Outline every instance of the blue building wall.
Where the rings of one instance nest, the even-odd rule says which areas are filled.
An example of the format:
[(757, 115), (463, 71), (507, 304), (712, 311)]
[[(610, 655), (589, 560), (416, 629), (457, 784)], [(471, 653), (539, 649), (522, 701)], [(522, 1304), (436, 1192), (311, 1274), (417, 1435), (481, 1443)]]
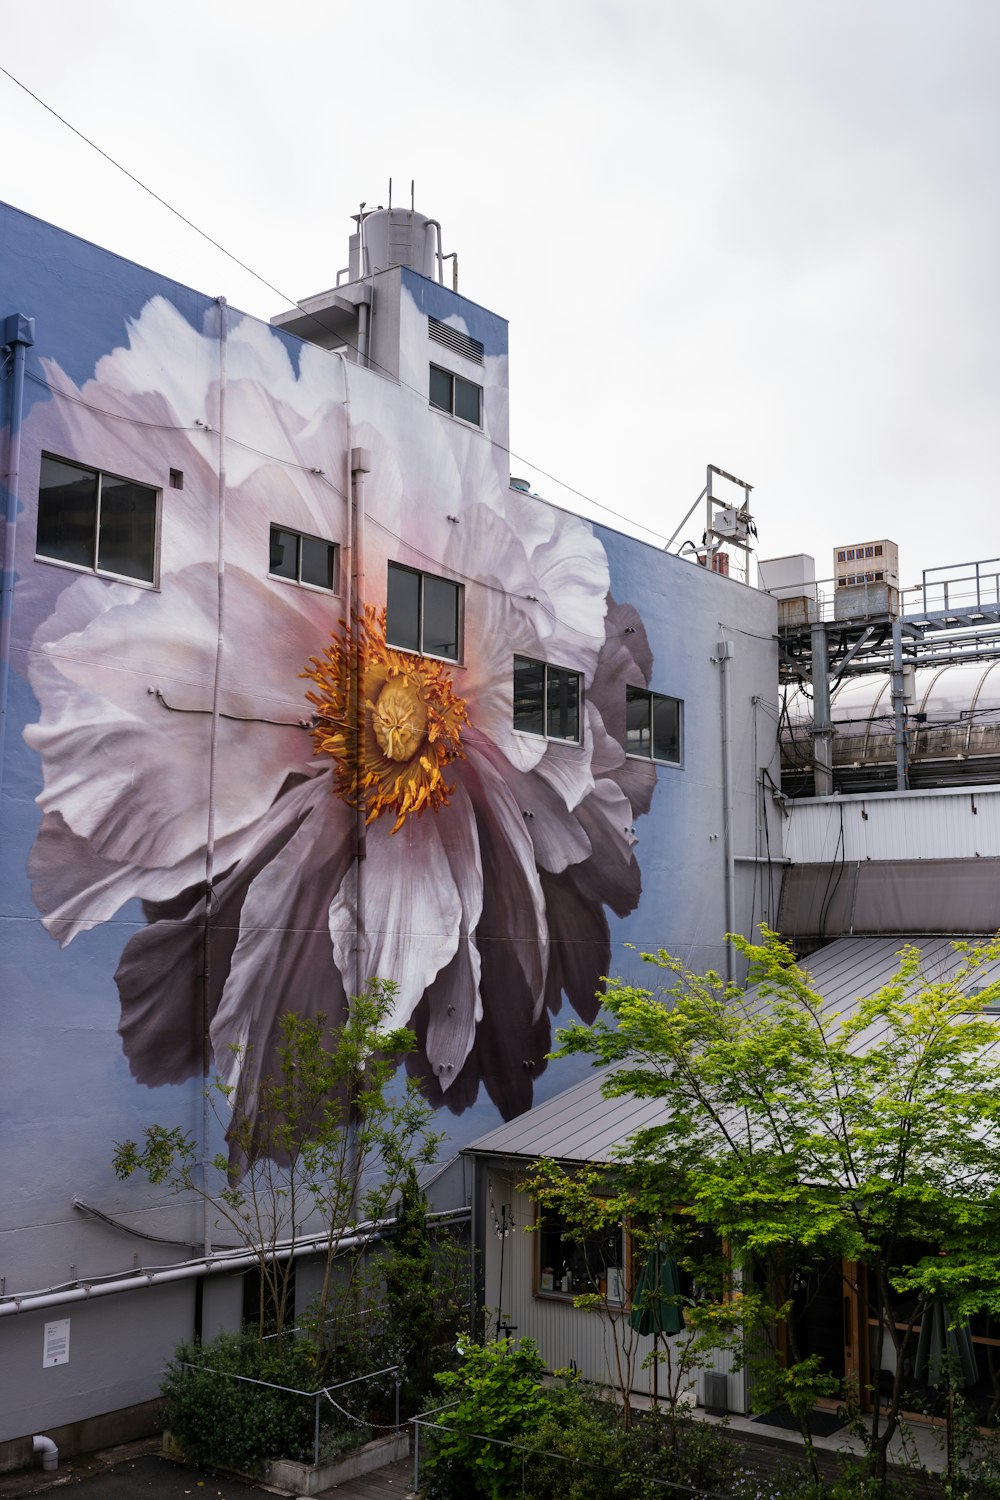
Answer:
[[(398, 277), (399, 382), (287, 335), (14, 210), (0, 207), (0, 311), (35, 319), (24, 384), (6, 737), (0, 782), (0, 948), (5, 1080), (0, 1100), (0, 1341), (17, 1323), (17, 1357), (0, 1363), (0, 1440), (153, 1397), (161, 1364), (181, 1336), (192, 1301), (166, 1291), (110, 1296), (88, 1307), (68, 1366), (42, 1369), (43, 1324), (52, 1316), (84, 1317), (81, 1306), (10, 1313), (12, 1298), (182, 1260), (205, 1229), (194, 1206), (111, 1174), (113, 1146), (154, 1121), (202, 1129), (204, 1022), (212, 1068), (232, 1080), (238, 1048), (264, 1074), (285, 1009), (342, 1014), (346, 997), (374, 974), (399, 982), (397, 1014), (420, 1038), (408, 1069), (423, 1081), (451, 1151), (579, 1077), (578, 1061), (546, 1062), (555, 1026), (575, 1015), (594, 1018), (601, 976), (639, 972), (633, 948), (669, 947), (697, 966), (724, 966), (726, 837), (737, 852), (736, 919), (741, 931), (775, 912), (758, 857), (781, 840), (758, 778), (776, 763), (774, 603), (764, 595), (508, 488), (506, 324), (409, 271)], [(160, 495), (156, 577), (152, 587), (36, 557), (38, 488), (43, 453), (148, 486)], [(464, 638), (459, 663), (403, 655), (387, 645), (381, 619), (391, 561), (462, 585)], [(365, 724), (360, 756), (369, 819), (358, 899), (358, 822), (331, 714), (315, 734), (307, 691), (327, 698), (348, 657), (351, 571), (365, 609)], [(579, 673), (584, 693), (580, 744), (515, 732), (511, 715), (514, 654)], [(427, 312), (482, 340), (483, 430), (428, 407)], [(625, 685), (683, 700), (683, 762), (666, 766), (625, 755)], [(271, 525), (338, 545), (335, 589), (309, 588), (268, 574)], [(387, 682), (404, 680), (417, 707), (411, 756), (387, 759), (374, 730)], [(719, 638), (732, 639), (732, 807), (723, 802)], [(367, 451), (363, 509), (350, 507), (352, 450)], [(164, 1243), (139, 1241), (74, 1207), (78, 1200)], [(6, 361), (0, 451), (8, 454), (13, 379)]]

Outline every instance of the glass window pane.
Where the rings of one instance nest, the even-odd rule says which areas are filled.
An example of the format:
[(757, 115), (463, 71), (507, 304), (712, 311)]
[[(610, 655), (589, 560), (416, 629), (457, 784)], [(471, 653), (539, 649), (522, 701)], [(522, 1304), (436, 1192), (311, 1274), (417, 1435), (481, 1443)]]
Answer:
[(387, 640), (392, 645), (412, 651), (420, 651), (419, 615), (420, 587), (420, 574), (390, 563), (388, 569), (387, 602)]
[(456, 376), (455, 381), (455, 415), (477, 426), (481, 425), (481, 387)]
[(105, 475), (101, 477), (99, 543), (97, 566), (101, 570), (148, 582), (154, 582), (157, 491), (143, 485)]
[(459, 655), (459, 586), (451, 581), (424, 574), (423, 581), (423, 591), (422, 648), (425, 653), (458, 661)]
[(653, 758), (657, 760), (677, 764), (681, 762), (681, 743), (680, 739), (681, 707), (679, 700), (653, 695)]
[(549, 738), (575, 741), (579, 741), (579, 674), (549, 665), (546, 670), (547, 686), (547, 734)]
[(650, 694), (644, 690), (626, 686), (626, 752), (631, 755), (650, 757), (651, 753), (650, 712)]
[(335, 548), (333, 543), (304, 535), (301, 539), (301, 582), (310, 584), (330, 590), (334, 589), (334, 558)]
[(43, 456), (40, 474), (36, 550), (41, 556), (90, 568), (94, 568), (96, 531), (98, 484), (98, 473)]
[(524, 732), (541, 735), (545, 733), (544, 700), (545, 669), (543, 664), (520, 656), (514, 656), (513, 728)]
[(452, 413), (452, 391), (453, 377), (447, 372), (432, 365), (430, 369), (430, 383), (429, 394), (430, 404), (447, 412)]
[(270, 534), (269, 572), (274, 575), (294, 580), (298, 579), (298, 551), (299, 537), (297, 533), (271, 526)]

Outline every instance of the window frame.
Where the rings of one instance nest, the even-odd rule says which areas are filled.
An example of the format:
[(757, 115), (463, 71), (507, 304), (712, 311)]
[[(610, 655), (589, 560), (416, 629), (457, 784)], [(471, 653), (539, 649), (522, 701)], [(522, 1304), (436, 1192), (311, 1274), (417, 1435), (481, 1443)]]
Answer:
[[(464, 658), (464, 585), (457, 580), (390, 560), (387, 565), (387, 587), (386, 644), (393, 649), (458, 666), (462, 665)], [(448, 585), (456, 590), (456, 656), (452, 656), (426, 650), (424, 646), (424, 583), (427, 578)], [(388, 608), (389, 576), (393, 570), (412, 575), (419, 580), (417, 626), (418, 647), (402, 645), (392, 640)]]
[[(43, 449), (40, 456), (35, 524), (34, 561), (148, 589), (159, 589), (163, 487), (152, 484)], [(94, 477), (97, 488), (94, 516), (92, 562), (81, 563), (51, 555), (39, 549), (39, 532), (42, 514), (42, 481), (43, 467), (46, 460)], [(151, 558), (151, 577), (145, 578), (99, 566), (101, 543), (101, 505), (104, 479), (146, 490), (153, 498)]]
[[(573, 669), (515, 652), (513, 658), (512, 681), (512, 729), (515, 734), (523, 734), (533, 738), (541, 738), (550, 743), (580, 746), (583, 741), (583, 715), (584, 703), (582, 674)], [(577, 685), (577, 723), (575, 736), (554, 735), (549, 733), (549, 670), (575, 678)], [(518, 725), (515, 720), (517, 691), (516, 686), (517, 665), (519, 661), (542, 670), (542, 712), (543, 730), (528, 729)]]
[[(340, 566), (341, 552), (340, 545), (331, 538), (320, 537), (310, 533), (303, 533), (297, 528), (271, 521), (269, 525), (268, 578), (277, 582), (329, 595), (339, 596), (341, 592)], [(330, 586), (314, 583), (302, 578), (302, 540), (314, 541), (333, 548), (331, 570), (332, 582)], [(297, 541), (296, 554), (296, 578), (273, 572), (270, 563), (270, 552), (271, 536), (275, 530), (295, 537)]]
[[(431, 409), (447, 415), (473, 430), (483, 431), (484, 387), (452, 370), (431, 361), (429, 369), (429, 382), (428, 401)], [(456, 392), (458, 381), (478, 393), (478, 420), (474, 422), (459, 414), (456, 409)], [(450, 404), (447, 408), (433, 399), (430, 393), (430, 386), (434, 373), (447, 377), (450, 384)]]
[[(561, 1240), (566, 1232), (546, 1222), (546, 1215), (537, 1201), (534, 1205), (535, 1213), (535, 1252), (533, 1256), (533, 1293), (535, 1297), (561, 1303), (572, 1308), (577, 1297), (596, 1293), (606, 1298), (608, 1306), (624, 1309), (630, 1307), (632, 1288), (632, 1245), (627, 1223), (623, 1221), (617, 1226), (616, 1235), (620, 1239), (619, 1284), (619, 1295), (614, 1297), (606, 1282), (605, 1291), (601, 1293), (599, 1282), (568, 1287), (542, 1284), (547, 1271), (556, 1279), (554, 1268), (542, 1266), (547, 1247), (546, 1236), (556, 1234)], [(583, 1246), (598, 1245), (602, 1237), (597, 1235), (578, 1239), (569, 1238), (570, 1256), (575, 1251), (582, 1253), (586, 1263), (586, 1251)], [(550, 1209), (548, 1217), (559, 1219), (563, 1217)], [(563, 1258), (564, 1265), (569, 1256)]]
[[(625, 693), (626, 707), (625, 748), (626, 757), (672, 768), (684, 768), (684, 701), (672, 695), (664, 694), (626, 683)], [(655, 742), (653, 732), (655, 706), (657, 702), (676, 705), (678, 755), (677, 759), (667, 759), (657, 756), (653, 752)], [(649, 706), (648, 731), (650, 748), (649, 755), (629, 748), (628, 731), (628, 709), (630, 701), (637, 701), (645, 697)]]

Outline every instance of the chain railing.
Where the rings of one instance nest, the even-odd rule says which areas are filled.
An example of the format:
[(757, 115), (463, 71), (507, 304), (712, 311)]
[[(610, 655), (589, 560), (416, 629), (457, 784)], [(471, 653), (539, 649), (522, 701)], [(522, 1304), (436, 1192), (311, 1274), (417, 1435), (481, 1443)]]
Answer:
[[(310, 1400), (314, 1403), (313, 1442), (313, 1466), (319, 1466), (321, 1443), (321, 1410), (325, 1400), (339, 1413), (340, 1417), (372, 1431), (393, 1432), (398, 1436), (401, 1430), (400, 1413), (401, 1376), (402, 1365), (394, 1365), (341, 1382), (324, 1386), (314, 1391), (307, 1391), (186, 1361), (176, 1361), (175, 1366), (202, 1373), (209, 1373), (219, 1377), (273, 1390)], [(333, 1394), (387, 1376), (394, 1376), (394, 1420), (392, 1424), (379, 1424), (367, 1417), (358, 1417), (334, 1399)]]
[[(617, 1481), (627, 1476), (621, 1470), (549, 1450), (469, 1432), (462, 1428), (462, 1435), (481, 1443), (488, 1443), (520, 1453), (520, 1490), (511, 1495), (510, 1500), (514, 1500), (517, 1493), (524, 1497), (532, 1463), (543, 1461), (569, 1465), (598, 1474), (612, 1474)], [(411, 1418), (413, 1461), (413, 1492), (419, 1494), (421, 1461), (421, 1428), (426, 1427), (432, 1432), (450, 1431), (446, 1424), (429, 1420), (441, 1412), (451, 1409), (459, 1403), (453, 1402)], [(666, 1495), (695, 1497), (695, 1500), (729, 1500), (719, 1492), (701, 1489), (682, 1483), (642, 1473), (635, 1476), (643, 1485), (662, 1491)]]

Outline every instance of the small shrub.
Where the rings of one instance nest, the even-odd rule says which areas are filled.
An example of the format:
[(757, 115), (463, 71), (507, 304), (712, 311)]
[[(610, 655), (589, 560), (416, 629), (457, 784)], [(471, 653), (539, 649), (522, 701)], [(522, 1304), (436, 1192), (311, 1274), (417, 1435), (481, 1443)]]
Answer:
[(166, 1403), (166, 1423), (187, 1457), (196, 1462), (215, 1462), (234, 1468), (251, 1468), (274, 1456), (311, 1460), (314, 1424), (314, 1404), (307, 1398), (249, 1383), (253, 1379), (305, 1391), (316, 1389), (317, 1381), (313, 1352), (308, 1344), (287, 1340), (280, 1349), (249, 1334), (222, 1334), (208, 1344), (180, 1345), (166, 1372), (162, 1388)]
[[(517, 1344), (502, 1341), (484, 1344), (462, 1343), (460, 1369), (437, 1376), (443, 1401), (457, 1400), (457, 1405), (441, 1413), (433, 1430), (426, 1470), (428, 1500), (507, 1500), (520, 1491), (522, 1464), (519, 1449), (504, 1445), (529, 1442), (548, 1408), (540, 1387), (545, 1367), (533, 1343), (526, 1339)], [(484, 1436), (498, 1441), (483, 1441)]]

